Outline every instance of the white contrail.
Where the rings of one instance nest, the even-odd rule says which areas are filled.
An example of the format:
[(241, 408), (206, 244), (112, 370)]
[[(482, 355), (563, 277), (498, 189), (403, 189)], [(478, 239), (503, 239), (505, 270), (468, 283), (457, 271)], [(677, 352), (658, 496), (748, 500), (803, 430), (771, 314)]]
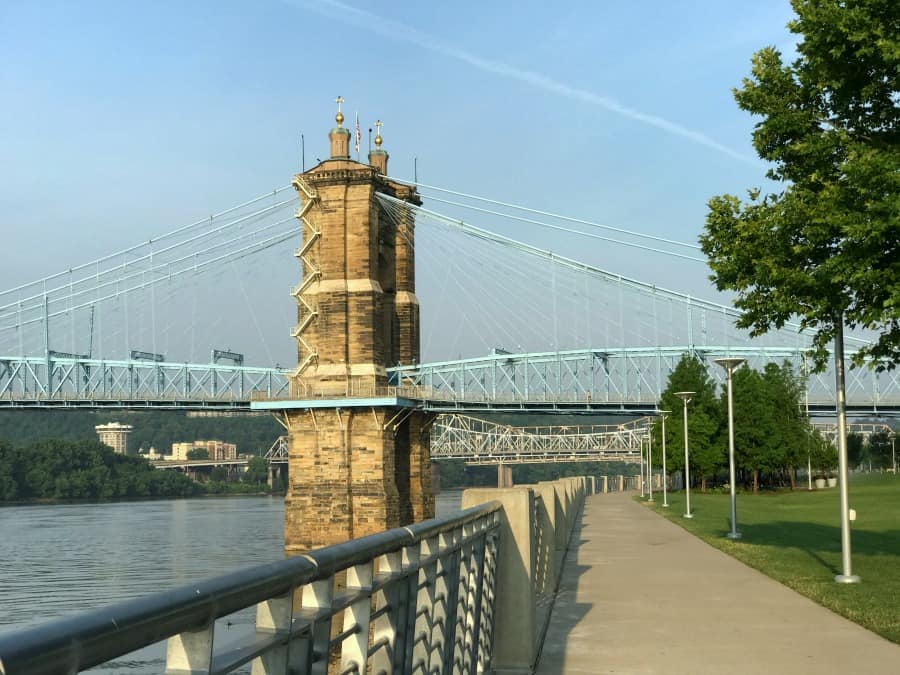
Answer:
[(745, 162), (756, 164), (756, 160), (719, 143), (701, 132), (693, 130), (659, 116), (633, 109), (611, 98), (583, 89), (573, 87), (536, 72), (515, 67), (502, 62), (484, 58), (441, 42), (438, 38), (407, 25), (352, 6), (338, 0), (283, 0), (289, 4), (301, 6), (342, 22), (366, 29), (393, 40), (400, 40), (465, 63), (479, 70), (522, 82), (566, 97), (595, 105), (628, 118), (685, 138)]

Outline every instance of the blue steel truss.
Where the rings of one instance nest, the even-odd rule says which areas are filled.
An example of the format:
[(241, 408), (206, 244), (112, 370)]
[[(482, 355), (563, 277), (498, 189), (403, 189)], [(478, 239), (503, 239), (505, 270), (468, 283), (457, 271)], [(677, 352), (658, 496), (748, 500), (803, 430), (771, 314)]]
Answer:
[[(797, 373), (804, 372), (804, 353), (801, 349), (766, 347), (725, 348), (696, 347), (636, 348), (491, 355), (480, 358), (398, 367), (388, 371), (390, 380), (421, 407), (432, 411), (523, 410), (542, 412), (612, 410), (642, 412), (654, 410), (672, 370), (684, 354), (693, 354), (709, 363), (708, 373), (721, 383), (724, 373), (710, 361), (721, 356), (744, 356), (751, 367), (762, 368), (767, 363), (789, 361)], [(93, 407), (250, 408), (250, 400), (289, 400), (287, 369), (225, 365), (84, 359), (0, 356), (0, 407)], [(877, 374), (865, 368), (847, 372), (847, 405), (860, 412), (885, 413), (900, 411), (900, 371)], [(834, 410), (833, 374), (826, 372), (808, 377), (809, 404), (812, 411)]]
[[(403, 396), (426, 410), (472, 412), (480, 410), (552, 412), (575, 411), (605, 411), (648, 412), (654, 410), (672, 370), (684, 354), (693, 354), (707, 362), (710, 376), (723, 383), (723, 372), (711, 360), (721, 356), (746, 357), (750, 366), (759, 369), (767, 363), (788, 361), (798, 373), (804, 372), (804, 350), (797, 348), (753, 347), (749, 348), (694, 347), (605, 349), (516, 354), (495, 354), (480, 358), (399, 367), (388, 370), (390, 382), (403, 390)], [(61, 358), (0, 356), (0, 407), (249, 408), (251, 399), (262, 402), (290, 399), (286, 369), (227, 365)], [(865, 368), (848, 371), (847, 396), (849, 407), (859, 412), (884, 413), (900, 412), (900, 371), (877, 374)], [(827, 412), (834, 409), (834, 376), (827, 372), (808, 376), (810, 410)]]
[(140, 360), (123, 361), (69, 358), (13, 357), (0, 357), (0, 407), (37, 407), (198, 408), (249, 409), (250, 397), (276, 397), (284, 395), (288, 389), (285, 369), (212, 364), (169, 363)]
[[(685, 346), (677, 347), (597, 349), (518, 354), (493, 354), (486, 357), (400, 367), (392, 370), (397, 384), (419, 387), (431, 393), (430, 409), (470, 411), (485, 408), (510, 411), (543, 407), (551, 410), (572, 409), (579, 406), (593, 410), (652, 411), (660, 399), (671, 372), (685, 354), (691, 354), (708, 363), (708, 373), (720, 384), (724, 383), (724, 371), (713, 363), (712, 359), (726, 356), (746, 358), (749, 366), (761, 370), (767, 363), (788, 361), (798, 374), (806, 371), (805, 351), (798, 347), (746, 347)], [(900, 371), (876, 373), (868, 369), (854, 369), (847, 372), (847, 405), (854, 410), (878, 413), (900, 410)], [(808, 376), (809, 405), (812, 411), (834, 411), (835, 400), (833, 372), (827, 371)]]

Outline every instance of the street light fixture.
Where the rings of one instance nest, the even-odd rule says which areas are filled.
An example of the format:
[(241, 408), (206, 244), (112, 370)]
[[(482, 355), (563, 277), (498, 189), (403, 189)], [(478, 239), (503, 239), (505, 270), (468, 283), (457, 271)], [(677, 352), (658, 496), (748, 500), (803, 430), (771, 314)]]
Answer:
[(644, 468), (644, 445), (643, 438), (639, 438), (640, 452), (640, 474), (639, 478), (640, 488), (640, 495), (643, 499), (645, 495)]
[(729, 447), (728, 451), (729, 465), (730, 498), (731, 518), (731, 531), (725, 535), (731, 539), (740, 539), (742, 535), (737, 531), (736, 506), (735, 468), (734, 449), (734, 431), (732, 385), (732, 377), (734, 370), (744, 363), (747, 359), (736, 357), (714, 359), (714, 362), (723, 367), (726, 371), (727, 389), (728, 429)]
[(852, 574), (851, 559), (851, 539), (849, 513), (848, 463), (847, 446), (846, 393), (844, 374), (844, 351), (843, 316), (839, 312), (836, 322), (834, 340), (834, 353), (836, 388), (836, 407), (838, 430), (839, 489), (840, 495), (841, 523), (842, 573), (834, 577), (835, 583), (860, 583), (860, 576)]
[(683, 400), (684, 447), (685, 460), (684, 475), (685, 480), (686, 510), (683, 518), (693, 518), (690, 507), (690, 488), (689, 465), (688, 430), (688, 405), (692, 397), (697, 392), (687, 391), (680, 392), (674, 394)]
[(666, 442), (665, 421), (671, 412), (667, 410), (660, 410), (662, 426), (662, 451), (663, 495), (663, 502), (662, 506), (666, 508), (670, 507), (667, 501), (667, 483), (666, 460)]

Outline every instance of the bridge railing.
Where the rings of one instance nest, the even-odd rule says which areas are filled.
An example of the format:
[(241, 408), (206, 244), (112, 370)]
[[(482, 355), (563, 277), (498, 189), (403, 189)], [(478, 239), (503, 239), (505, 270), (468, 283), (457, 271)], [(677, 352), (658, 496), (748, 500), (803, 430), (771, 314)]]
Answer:
[[(447, 516), (320, 549), (299, 557), (238, 572), (0, 637), (0, 671), (1, 675), (76, 673), (166, 639), (166, 672), (227, 673), (250, 663), (254, 674), (289, 673), (325, 673), (329, 663), (338, 664), (342, 673), (389, 672), (399, 673), (432, 672), (438, 663), (457, 663), (463, 672), (481, 672), (489, 669), (494, 622), (495, 572), (501, 513), (500, 503), (490, 502)], [(257, 609), (254, 633), (220, 649), (216, 620), (252, 606)]]
[[(259, 566), (0, 637), (0, 675), (44, 675), (80, 672), (166, 640), (166, 673), (228, 673), (250, 665), (253, 675), (346, 673), (531, 672), (535, 667), (549, 622), (565, 555), (585, 495), (594, 492), (596, 480), (578, 477), (524, 486), (464, 491), (462, 512), (320, 549), (280, 562)], [(228, 618), (246, 609), (256, 609), (254, 630), (222, 646), (219, 641), (240, 631), (216, 630), (229, 626)]]

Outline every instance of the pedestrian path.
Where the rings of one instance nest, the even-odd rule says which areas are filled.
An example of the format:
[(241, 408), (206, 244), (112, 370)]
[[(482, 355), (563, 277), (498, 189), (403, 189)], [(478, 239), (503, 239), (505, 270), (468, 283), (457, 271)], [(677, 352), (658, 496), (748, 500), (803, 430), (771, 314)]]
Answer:
[(588, 496), (563, 569), (560, 587), (536, 673), (541, 675), (621, 673), (631, 675), (816, 674), (871, 675), (900, 673), (900, 647), (837, 615), (710, 546), (633, 500), (633, 493)]

